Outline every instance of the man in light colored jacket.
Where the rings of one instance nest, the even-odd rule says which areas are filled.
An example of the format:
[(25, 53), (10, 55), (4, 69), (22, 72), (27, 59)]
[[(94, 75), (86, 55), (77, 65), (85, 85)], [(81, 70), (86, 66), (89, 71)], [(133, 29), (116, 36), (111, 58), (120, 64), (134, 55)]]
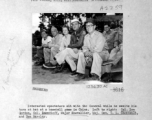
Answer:
[(95, 22), (93, 19), (88, 19), (86, 23), (86, 29), (88, 33), (85, 37), (84, 39), (84, 43), (82, 52), (79, 53), (79, 55), (77, 67), (77, 72), (80, 74), (76, 77), (75, 81), (78, 81), (85, 78), (84, 76), (85, 72), (86, 63), (88, 62), (88, 58), (92, 58), (93, 62), (92, 60), (91, 73), (93, 75), (92, 79), (94, 80), (98, 80), (101, 76), (102, 68), (101, 69), (103, 61), (107, 61), (109, 57), (109, 53), (107, 49), (108, 49), (105, 38), (104, 37), (101, 33), (95, 30), (96, 27)]
[(54, 26), (52, 26), (51, 31), (53, 38), (52, 37), (52, 42), (49, 43), (48, 48), (45, 48), (44, 51), (45, 64), (43, 64), (43, 67), (48, 68), (53, 68), (57, 67), (54, 65), (55, 59), (54, 58), (55, 56), (59, 51), (60, 46), (63, 35), (58, 33), (58, 29)]

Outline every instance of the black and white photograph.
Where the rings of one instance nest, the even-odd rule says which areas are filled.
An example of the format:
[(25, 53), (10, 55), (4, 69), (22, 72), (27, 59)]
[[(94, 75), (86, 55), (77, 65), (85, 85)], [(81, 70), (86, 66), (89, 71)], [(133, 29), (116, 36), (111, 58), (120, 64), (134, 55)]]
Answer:
[(152, 0), (139, 1), (137, 0), (0, 0), (0, 9), (1, 13), (0, 22), (0, 83), (0, 120), (75, 120), (151, 120), (152, 116), (151, 111), (152, 111), (151, 104), (152, 99), (151, 95), (152, 87), (152, 40), (151, 28), (152, 12)]
[(33, 13), (32, 16), (32, 84), (74, 84), (103, 83), (123, 83), (123, 13)]

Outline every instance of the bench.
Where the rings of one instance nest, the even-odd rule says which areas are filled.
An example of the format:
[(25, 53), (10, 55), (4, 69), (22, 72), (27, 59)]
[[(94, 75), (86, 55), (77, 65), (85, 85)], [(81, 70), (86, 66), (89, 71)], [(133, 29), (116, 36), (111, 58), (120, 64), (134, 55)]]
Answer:
[[(110, 79), (114, 79), (112, 77), (112, 74), (118, 73), (122, 73), (123, 72), (122, 61), (122, 60), (117, 64), (119, 65), (113, 66), (111, 67), (110, 71), (106, 72), (108, 71), (104, 72), (109, 74), (109, 79), (108, 82)], [(86, 65), (85, 74), (86, 77), (90, 77), (91, 75), (90, 76), (91, 66), (93, 64), (90, 63)], [(103, 62), (102, 67), (103, 69), (103, 67), (107, 67), (108, 65), (112, 65), (113, 61), (110, 60), (108, 61)]]
[[(111, 72), (110, 70), (111, 73), (118, 72), (122, 72), (122, 63), (121, 65), (113, 66), (111, 68)], [(103, 62), (102, 66), (110, 65), (114, 62), (112, 61), (105, 61), (107, 62)]]

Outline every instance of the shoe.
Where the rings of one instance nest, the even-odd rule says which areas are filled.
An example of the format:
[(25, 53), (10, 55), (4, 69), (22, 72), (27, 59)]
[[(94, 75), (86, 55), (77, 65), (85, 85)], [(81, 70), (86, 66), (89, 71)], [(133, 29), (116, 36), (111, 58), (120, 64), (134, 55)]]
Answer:
[(77, 81), (81, 81), (79, 80), (85, 79), (85, 75), (84, 74), (80, 74), (73, 80)]
[(42, 59), (38, 59), (35, 63), (34, 65), (37, 66), (43, 65), (44, 61)]
[(63, 73), (69, 73), (71, 71), (67, 68), (66, 67), (63, 71)]
[(71, 75), (69, 76), (74, 77), (78, 75), (79, 74), (75, 71), (72, 71)]
[(101, 78), (101, 82), (108, 83), (112, 80), (112, 75), (109, 73), (108, 73), (103, 77)]
[(93, 74), (91, 79), (94, 80), (100, 80), (98, 75), (94, 74)]
[(52, 73), (58, 73), (63, 71), (65, 67), (65, 64), (64, 63), (60, 65), (56, 65), (56, 68), (54, 72)]
[(44, 64), (41, 62), (37, 62), (33, 65), (38, 66), (40, 66)]
[(52, 63), (47, 63), (43, 64), (43, 67), (46, 68), (56, 68), (56, 66), (51, 64)]
[(51, 73), (54, 74), (62, 72), (63, 71), (58, 68), (57, 68)]
[(61, 63), (61, 66), (60, 70), (63, 70), (65, 67), (65, 63), (63, 63), (62, 65)]

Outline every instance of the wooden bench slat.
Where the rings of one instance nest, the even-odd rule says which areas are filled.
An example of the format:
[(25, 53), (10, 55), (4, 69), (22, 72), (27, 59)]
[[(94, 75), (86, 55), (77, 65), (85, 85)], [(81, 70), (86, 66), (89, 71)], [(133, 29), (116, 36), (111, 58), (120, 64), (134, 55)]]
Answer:
[(122, 72), (123, 70), (122, 66), (121, 66), (117, 68), (111, 68), (111, 73), (118, 72)]
[(107, 61), (103, 62), (102, 66), (108, 65), (113, 63), (113, 61)]

